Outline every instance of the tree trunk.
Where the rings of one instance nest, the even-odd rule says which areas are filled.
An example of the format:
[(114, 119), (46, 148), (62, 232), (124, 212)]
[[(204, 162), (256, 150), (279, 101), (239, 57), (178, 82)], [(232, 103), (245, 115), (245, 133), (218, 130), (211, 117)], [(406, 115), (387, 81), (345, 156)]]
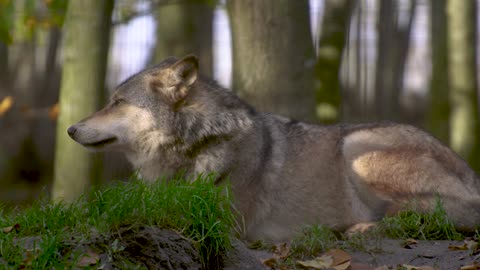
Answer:
[(59, 88), (54, 86), (58, 85), (59, 72), (59, 68), (57, 64), (58, 50), (62, 34), (61, 29), (55, 26), (50, 29), (48, 36), (48, 46), (46, 58), (43, 72), (42, 77), (42, 87), (39, 87), (36, 94), (36, 106), (47, 106), (52, 105), (54, 100), (59, 96), (56, 90)]
[(99, 165), (92, 156), (82, 147), (69, 138), (66, 134), (66, 129), (72, 124), (98, 109), (104, 94), (104, 83), (109, 43), (111, 16), (114, 0), (70, 0), (68, 8), (64, 28), (66, 34), (63, 46), (64, 60), (62, 70), (62, 77), (60, 99), (60, 113), (57, 126), (57, 141), (55, 157), (55, 172), (52, 196), (54, 201), (72, 201), (83, 193), (91, 180), (95, 179), (99, 174)]
[(0, 97), (3, 97), (4, 92), (6, 94), (9, 89), (10, 82), (9, 75), (9, 65), (8, 48), (6, 44), (2, 41), (0, 39), (0, 92)]
[(156, 18), (157, 22), (157, 42), (152, 61), (157, 63), (169, 56), (182, 57), (188, 54), (194, 54), (199, 58), (200, 72), (211, 77), (213, 74), (213, 16), (214, 6), (211, 1), (203, 0), (187, 0), (177, 3), (169, 4), (159, 7)]
[(338, 121), (340, 113), (339, 114), (341, 100), (340, 93), (340, 84), (339, 80), (340, 66), (350, 21), (351, 9), (351, 0), (326, 0), (324, 4), (324, 9), (322, 21), (321, 32), (319, 39), (318, 57), (315, 70), (317, 79), (319, 80), (317, 88), (318, 116), (323, 123), (332, 123)]
[(399, 95), (403, 88), (403, 82), (410, 41), (410, 35), (415, 13), (416, 4), (416, 0), (411, 0), (408, 23), (402, 27), (398, 21), (398, 1), (380, 1), (380, 6), (378, 28), (379, 37), (378, 40), (378, 50), (376, 68), (375, 91), (375, 95), (377, 107), (377, 117), (380, 119), (394, 120), (399, 121), (402, 117), (399, 116), (401, 113), (399, 105)]
[(431, 23), (431, 29), (432, 71), (430, 89), (429, 108), (427, 114), (427, 121), (426, 126), (428, 130), (443, 142), (449, 144), (449, 102), (448, 93), (449, 89), (448, 70), (447, 43), (447, 19), (445, 10), (446, 6), (446, 0), (431, 0), (431, 11), (430, 15)]
[(233, 89), (242, 97), (259, 110), (277, 113), (302, 120), (315, 120), (315, 94), (313, 84), (314, 53), (310, 29), (308, 1), (304, 0), (293, 1), (289, 0), (244, 0), (240, 1), (228, 0), (227, 7), (229, 12), (232, 32), (233, 74)]
[(449, 69), (450, 89), (450, 95), (449, 95), (451, 107), (450, 126), (450, 146), (458, 153), (468, 161), (473, 168), (480, 172), (479, 151), (479, 143), (480, 133), (478, 113), (476, 79), (476, 1), (472, 0), (466, 0), (462, 1), (454, 0), (447, 0), (448, 30)]

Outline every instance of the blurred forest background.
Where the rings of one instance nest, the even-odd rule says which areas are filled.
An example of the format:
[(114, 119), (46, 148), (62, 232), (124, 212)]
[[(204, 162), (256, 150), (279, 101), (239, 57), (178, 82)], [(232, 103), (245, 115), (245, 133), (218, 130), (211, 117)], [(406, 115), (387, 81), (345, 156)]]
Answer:
[(429, 131), (467, 160), (476, 171), (480, 173), (478, 60), (479, 4), (477, 0), (182, 0), (0, 0), (0, 201), (10, 204), (21, 204), (53, 190), (53, 196), (58, 198), (78, 196), (89, 185), (128, 177), (132, 173), (127, 162), (116, 154), (90, 154), (67, 137), (66, 128), (100, 107), (117, 84), (133, 74), (169, 56), (181, 57), (192, 52), (199, 57), (201, 72), (214, 78), (222, 85), (231, 89), (260, 110), (279, 113), (301, 120), (328, 124), (342, 122), (360, 122), (389, 120), (416, 125)]

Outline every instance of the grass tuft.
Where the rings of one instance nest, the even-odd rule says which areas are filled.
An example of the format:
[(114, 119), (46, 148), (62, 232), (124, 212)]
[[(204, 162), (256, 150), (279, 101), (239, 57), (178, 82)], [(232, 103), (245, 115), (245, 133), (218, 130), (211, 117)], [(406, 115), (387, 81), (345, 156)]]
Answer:
[(452, 222), (448, 218), (445, 210), (440, 199), (437, 197), (434, 210), (428, 213), (423, 213), (411, 210), (401, 212), (397, 215), (393, 217), (385, 217), (380, 224), (384, 232), (388, 237), (404, 239), (410, 238), (424, 240), (461, 240), (465, 237), (456, 230)]
[(319, 225), (315, 225), (311, 226), (305, 226), (302, 231), (292, 242), (292, 252), (294, 256), (299, 258), (315, 256), (330, 249), (335, 247), (337, 243), (338, 239), (336, 234), (332, 230), (327, 227)]
[[(30, 265), (34, 270), (68, 265), (67, 258), (64, 253), (65, 248), (64, 244), (74, 235), (81, 234), (87, 236), (93, 231), (103, 234), (111, 234), (123, 226), (140, 224), (170, 228), (179, 231), (186, 237), (191, 240), (200, 252), (202, 262), (205, 266), (211, 257), (222, 252), (231, 245), (229, 236), (234, 224), (234, 216), (230, 210), (231, 201), (226, 192), (227, 187), (218, 187), (214, 185), (214, 175), (204, 175), (193, 181), (176, 180), (147, 183), (135, 179), (127, 183), (121, 183), (93, 192), (87, 196), (71, 204), (51, 203), (43, 200), (20, 212), (7, 214), (3, 210), (0, 219), (0, 228), (6, 228), (16, 225), (17, 230), (7, 233), (0, 233), (0, 264), (6, 264), (14, 267)], [(19, 244), (19, 239), (35, 239), (33, 248), (25, 244)]]

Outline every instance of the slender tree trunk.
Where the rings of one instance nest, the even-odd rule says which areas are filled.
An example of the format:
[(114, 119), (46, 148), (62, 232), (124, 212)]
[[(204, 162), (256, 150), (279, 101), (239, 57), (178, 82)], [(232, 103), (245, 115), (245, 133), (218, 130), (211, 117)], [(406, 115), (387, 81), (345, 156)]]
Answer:
[(479, 143), (480, 131), (478, 113), (478, 101), (476, 81), (476, 1), (472, 0), (447, 0), (448, 30), (448, 38), (450, 93), (449, 97), (451, 106), (450, 129), (450, 146), (458, 153), (468, 161), (473, 168), (480, 172), (480, 147)]
[(72, 201), (83, 193), (90, 182), (99, 175), (98, 170), (99, 166), (87, 151), (68, 137), (66, 133), (67, 127), (98, 109), (104, 93), (104, 83), (109, 43), (111, 16), (114, 0), (70, 0), (68, 8), (64, 28), (66, 35), (63, 45), (64, 61), (63, 66), (60, 99), (60, 113), (57, 126), (57, 141), (55, 157), (55, 171), (52, 196), (54, 201)]
[(157, 21), (157, 42), (152, 61), (157, 63), (169, 56), (182, 57), (187, 54), (194, 54), (199, 58), (200, 72), (211, 77), (213, 73), (213, 16), (214, 6), (211, 1), (203, 0), (186, 0), (178, 3), (170, 4), (166, 4), (158, 8), (156, 19)]
[(6, 92), (9, 88), (10, 83), (9, 74), (9, 68), (8, 59), (9, 61), (8, 54), (8, 49), (7, 45), (0, 40), (0, 93), (1, 95), (4, 90)]
[(401, 120), (400, 114), (401, 112), (399, 105), (399, 97), (400, 93), (403, 88), (403, 82), (410, 41), (410, 35), (416, 8), (416, 0), (411, 0), (408, 23), (402, 27), (398, 21), (398, 1), (380, 1), (380, 6), (378, 27), (379, 29), (378, 49), (376, 69), (376, 84), (375, 82), (377, 105), (377, 117), (380, 119), (397, 120)]
[[(363, 8), (363, 1), (356, 1), (352, 3), (350, 16), (346, 31), (345, 49), (342, 57), (340, 69), (341, 69), (340, 81), (341, 87), (341, 121), (356, 122), (363, 121), (364, 115), (365, 117), (363, 108), (365, 100), (364, 92), (360, 91), (360, 86), (358, 81), (359, 77), (357, 71), (359, 64), (357, 63), (359, 59), (358, 55), (360, 42), (361, 32), (359, 32)], [(353, 32), (356, 37), (356, 41), (351, 37)]]
[(447, 144), (449, 143), (449, 112), (450, 110), (448, 94), (449, 89), (448, 70), (447, 43), (447, 29), (446, 0), (431, 0), (431, 15), (430, 13), (431, 23), (432, 74), (430, 86), (430, 100), (429, 109), (427, 113), (427, 121), (426, 126), (429, 131), (442, 141)]
[(259, 110), (278, 113), (301, 120), (315, 120), (315, 95), (313, 83), (315, 59), (310, 28), (308, 5), (308, 1), (304, 0), (291, 1), (287, 0), (244, 0), (240, 1), (228, 0), (227, 6), (231, 20), (233, 56), (233, 89)]
[(47, 106), (53, 104), (51, 101), (54, 95), (59, 96), (54, 86), (58, 84), (58, 77), (59, 69), (57, 63), (58, 50), (60, 42), (61, 36), (61, 30), (57, 27), (52, 27), (49, 32), (48, 39), (48, 46), (46, 59), (45, 63), (45, 67), (43, 71), (42, 78), (42, 88), (39, 87), (35, 94), (36, 94), (36, 106)]
[(349, 27), (351, 11), (351, 0), (326, 0), (324, 3), (324, 15), (322, 19), (321, 34), (319, 38), (318, 58), (315, 70), (317, 82), (317, 101), (319, 105), (318, 115), (322, 123), (330, 123), (338, 121), (340, 113), (339, 114), (341, 100), (340, 93), (340, 84), (339, 80), (340, 68), (343, 52), (346, 42), (347, 32)]

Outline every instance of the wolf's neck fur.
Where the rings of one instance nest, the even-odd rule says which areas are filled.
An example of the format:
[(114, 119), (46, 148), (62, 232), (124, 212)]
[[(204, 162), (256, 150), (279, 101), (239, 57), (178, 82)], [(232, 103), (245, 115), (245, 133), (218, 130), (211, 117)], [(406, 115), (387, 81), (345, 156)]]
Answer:
[[(170, 177), (183, 170), (189, 177), (196, 177), (199, 173), (213, 172), (223, 175), (228, 174), (236, 153), (232, 152), (231, 141), (241, 141), (241, 138), (253, 131), (256, 112), (248, 105), (231, 92), (221, 88), (214, 83), (200, 81), (191, 91), (181, 108), (176, 112), (172, 120), (172, 126), (170, 134), (154, 134), (162, 132), (154, 131), (145, 139), (159, 142), (153, 148), (143, 149), (139, 147), (138, 152), (130, 154), (128, 158), (144, 179), (153, 181), (161, 177)], [(225, 100), (228, 100), (228, 106), (225, 105)], [(166, 138), (157, 139), (162, 136)], [(150, 142), (149, 146), (154, 145)]]

